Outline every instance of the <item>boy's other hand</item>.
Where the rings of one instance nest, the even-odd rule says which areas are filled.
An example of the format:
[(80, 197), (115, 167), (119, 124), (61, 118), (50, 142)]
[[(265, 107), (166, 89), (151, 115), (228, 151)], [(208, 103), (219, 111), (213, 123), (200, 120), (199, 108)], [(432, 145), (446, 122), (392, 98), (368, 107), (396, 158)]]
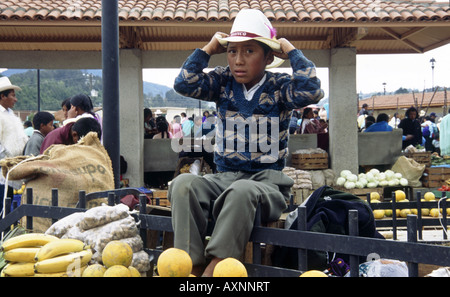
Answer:
[(203, 52), (204, 51), (211, 56), (216, 54), (220, 54), (226, 52), (226, 48), (221, 45), (216, 37), (216, 35), (219, 35), (223, 37), (227, 37), (229, 35), (228, 34), (220, 32), (217, 32), (212, 38), (209, 43), (202, 48)]
[(295, 49), (295, 48), (288, 40), (284, 38), (282, 38), (278, 39), (281, 48), (281, 52), (279, 52), (273, 51), (274, 56), (278, 57), (282, 59), (288, 59), (288, 54), (290, 51)]

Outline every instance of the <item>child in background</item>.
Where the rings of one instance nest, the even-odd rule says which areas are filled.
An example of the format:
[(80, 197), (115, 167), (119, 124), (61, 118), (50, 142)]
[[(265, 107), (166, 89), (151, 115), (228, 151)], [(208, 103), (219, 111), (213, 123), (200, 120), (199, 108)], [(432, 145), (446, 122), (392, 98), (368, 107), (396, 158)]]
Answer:
[(34, 131), (26, 145), (24, 151), (24, 155), (31, 155), (36, 156), (40, 154), (41, 146), (47, 134), (54, 130), (53, 121), (54, 121), (54, 117), (51, 113), (42, 111), (35, 114), (33, 118), (33, 123)]
[(69, 145), (77, 143), (79, 139), (87, 134), (92, 131), (97, 133), (99, 139), (101, 139), (102, 131), (100, 123), (96, 119), (89, 117), (79, 118), (76, 122), (69, 123), (52, 131), (45, 137), (43, 142), (41, 146), (40, 153), (41, 155), (49, 146), (56, 144), (60, 144)]
[[(178, 175), (171, 183), (168, 194), (172, 207), (172, 222), (174, 229), (174, 246), (190, 253), (194, 265), (193, 275), (211, 276), (216, 264), (226, 257), (240, 258), (250, 237), (257, 205), (261, 205), (263, 221), (276, 221), (286, 206), (293, 180), (282, 172), (288, 152), (289, 123), (293, 110), (318, 102), (323, 96), (319, 80), (315, 74), (315, 66), (285, 38), (276, 39), (276, 31), (260, 10), (246, 9), (239, 12), (233, 24), (230, 35), (218, 32), (203, 49), (196, 49), (183, 65), (174, 85), (176, 91), (185, 96), (216, 103), (217, 110), (215, 163), (219, 172), (202, 176), (187, 173)], [(210, 56), (226, 52), (229, 67), (217, 67), (209, 73), (204, 73), (203, 69), (208, 67)], [(265, 69), (278, 66), (288, 57), (293, 69), (293, 75), (269, 72)], [(212, 214), (216, 222), (209, 241), (205, 249), (204, 242), (208, 225), (208, 213), (214, 200)], [(259, 132), (251, 131), (252, 126), (257, 126)], [(241, 125), (236, 130), (234, 125)]]

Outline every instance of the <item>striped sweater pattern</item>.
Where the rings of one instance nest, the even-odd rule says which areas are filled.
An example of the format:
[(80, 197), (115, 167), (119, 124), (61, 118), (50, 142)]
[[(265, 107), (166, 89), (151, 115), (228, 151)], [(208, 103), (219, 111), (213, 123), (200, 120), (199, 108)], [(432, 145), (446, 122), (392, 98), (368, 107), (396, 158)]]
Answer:
[(255, 172), (267, 169), (281, 170), (285, 166), (285, 162), (288, 152), (289, 124), (293, 109), (301, 108), (318, 102), (323, 96), (323, 91), (320, 87), (320, 81), (316, 76), (316, 72), (314, 64), (306, 58), (300, 50), (293, 50), (288, 53), (290, 62), (293, 70), (293, 74), (277, 73), (266, 71), (266, 79), (263, 85), (256, 91), (251, 100), (245, 100), (242, 84), (236, 82), (233, 77), (229, 68), (219, 66), (207, 73), (203, 71), (208, 65), (210, 56), (205, 52), (197, 48), (187, 59), (175, 81), (174, 88), (178, 93), (184, 96), (216, 103), (217, 111), (217, 117), (214, 152), (214, 160), (219, 171), (238, 171)]

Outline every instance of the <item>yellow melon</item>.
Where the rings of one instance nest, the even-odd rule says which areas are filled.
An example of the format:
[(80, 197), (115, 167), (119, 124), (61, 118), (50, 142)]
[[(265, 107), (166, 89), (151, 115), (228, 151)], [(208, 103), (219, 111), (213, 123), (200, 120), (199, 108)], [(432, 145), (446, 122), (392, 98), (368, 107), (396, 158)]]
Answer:
[(83, 271), (82, 276), (83, 277), (103, 277), (105, 270), (106, 272), (106, 267), (100, 264), (94, 264), (90, 265)]
[(108, 243), (103, 250), (102, 255), (102, 261), (104, 265), (108, 268), (115, 265), (122, 265), (126, 267), (130, 266), (133, 257), (133, 253), (132, 249), (128, 243), (116, 240), (115, 240)]
[(103, 277), (130, 277), (132, 276), (130, 270), (126, 267), (122, 265), (114, 265), (110, 267), (104, 272)]
[(247, 271), (244, 265), (238, 260), (234, 258), (228, 257), (230, 258), (226, 258), (218, 263), (215, 267), (213, 273), (213, 277), (246, 277), (248, 276)]
[(140, 272), (134, 267), (130, 266), (128, 268), (130, 271), (132, 277), (141, 277), (141, 276)]
[(328, 277), (324, 272), (317, 270), (310, 270), (301, 274), (300, 277)]
[(406, 195), (404, 191), (400, 190), (397, 190), (393, 193), (395, 193), (395, 197), (396, 201), (400, 201), (406, 199)]
[(192, 270), (192, 260), (187, 252), (183, 250), (176, 248), (169, 248), (162, 252), (158, 259), (157, 264), (157, 268), (159, 276), (164, 277), (188, 277)]

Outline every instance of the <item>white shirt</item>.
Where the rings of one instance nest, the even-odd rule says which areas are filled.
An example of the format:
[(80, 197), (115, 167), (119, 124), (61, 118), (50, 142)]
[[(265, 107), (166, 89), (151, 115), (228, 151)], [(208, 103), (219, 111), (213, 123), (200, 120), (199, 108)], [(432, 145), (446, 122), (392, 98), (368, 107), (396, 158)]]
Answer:
[(246, 99), (246, 100), (250, 101), (251, 100), (253, 96), (259, 88), (260, 87), (263, 85), (266, 79), (266, 74), (265, 74), (262, 79), (249, 90), (248, 91), (244, 84), (243, 85), (243, 89), (244, 95)]
[[(15, 114), (14, 113), (10, 108), (7, 109), (0, 104), (0, 112), (5, 113), (7, 113), (11, 115), (11, 114)], [(5, 149), (0, 142), (0, 154), (2, 154)]]

